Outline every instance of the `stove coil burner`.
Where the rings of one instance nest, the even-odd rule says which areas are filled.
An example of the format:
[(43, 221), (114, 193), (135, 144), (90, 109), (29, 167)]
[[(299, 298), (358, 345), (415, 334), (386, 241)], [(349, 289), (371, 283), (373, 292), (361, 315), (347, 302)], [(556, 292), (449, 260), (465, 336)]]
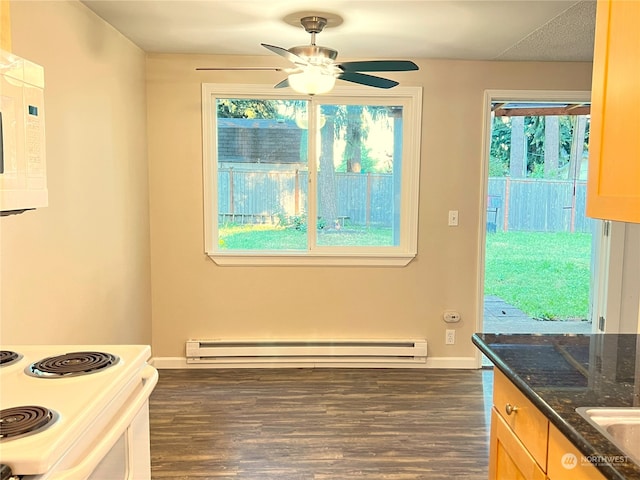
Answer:
[(0, 353), (0, 365), (8, 365), (15, 362), (16, 361), (22, 357), (17, 353), (12, 351), (5, 350), (1, 350)]
[(19, 406), (0, 410), (0, 439), (22, 436), (28, 434), (35, 433), (46, 427), (55, 420), (56, 416), (53, 411), (41, 406)]
[(99, 352), (73, 352), (57, 356), (49, 357), (34, 363), (27, 368), (27, 373), (33, 376), (49, 378), (57, 378), (84, 375), (94, 373), (116, 364), (120, 358), (111, 354)]

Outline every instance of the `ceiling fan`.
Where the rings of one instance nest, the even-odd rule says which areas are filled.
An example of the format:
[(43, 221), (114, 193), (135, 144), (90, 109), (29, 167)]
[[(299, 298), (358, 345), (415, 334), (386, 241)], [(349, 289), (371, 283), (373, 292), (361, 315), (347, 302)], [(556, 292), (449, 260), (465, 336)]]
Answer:
[(307, 33), (311, 34), (311, 41), (309, 45), (295, 46), (288, 49), (263, 43), (261, 45), (291, 62), (293, 66), (289, 68), (265, 67), (202, 67), (195, 70), (269, 70), (286, 72), (288, 77), (273, 87), (278, 88), (291, 87), (294, 91), (310, 95), (327, 93), (334, 87), (336, 79), (378, 88), (388, 89), (398, 85), (397, 81), (363, 73), (369, 72), (406, 71), (418, 70), (418, 66), (413, 62), (406, 60), (384, 60), (358, 61), (335, 63), (338, 52), (332, 48), (316, 45), (316, 34), (320, 33), (327, 24), (327, 18), (313, 15), (301, 18), (300, 22)]

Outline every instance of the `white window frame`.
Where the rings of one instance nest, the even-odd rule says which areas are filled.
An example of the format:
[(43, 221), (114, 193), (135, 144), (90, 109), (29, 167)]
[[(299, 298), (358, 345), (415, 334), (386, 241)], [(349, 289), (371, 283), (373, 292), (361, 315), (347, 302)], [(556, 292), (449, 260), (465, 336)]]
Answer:
[[(315, 97), (297, 94), (288, 91), (280, 93), (269, 86), (259, 85), (239, 85), (202, 83), (203, 148), (204, 228), (204, 251), (217, 265), (299, 265), (406, 266), (417, 254), (419, 184), (420, 170), (420, 142), (422, 106), (422, 89), (418, 87), (398, 87), (388, 90), (375, 90), (370, 87), (335, 87), (330, 94)], [(218, 244), (218, 216), (217, 183), (218, 173), (217, 144), (217, 98), (278, 99), (300, 99), (310, 101), (310, 111), (321, 104), (354, 104), (366, 99), (377, 104), (403, 105), (403, 133), (401, 182), (400, 243), (396, 246), (374, 247), (323, 247), (315, 245), (315, 236), (310, 233), (308, 249), (299, 251), (285, 250), (222, 250)], [(312, 215), (316, 210), (316, 182), (317, 158), (310, 158), (308, 163), (309, 179), (308, 207), (310, 218), (309, 231), (315, 231)], [(310, 151), (315, 151), (310, 139)]]

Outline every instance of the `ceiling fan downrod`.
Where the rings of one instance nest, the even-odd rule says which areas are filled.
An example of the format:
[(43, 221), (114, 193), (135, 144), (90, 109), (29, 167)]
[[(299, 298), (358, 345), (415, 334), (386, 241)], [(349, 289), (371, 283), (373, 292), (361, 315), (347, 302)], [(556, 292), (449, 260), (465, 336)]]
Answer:
[(318, 16), (307, 16), (300, 19), (301, 24), (307, 33), (311, 34), (311, 43), (306, 45), (297, 46), (289, 48), (288, 51), (307, 60), (316, 65), (323, 64), (330, 64), (337, 58), (338, 52), (331, 48), (316, 45), (316, 34), (321, 33), (328, 22), (327, 18)]
[(309, 16), (301, 18), (300, 22), (306, 32), (311, 34), (311, 45), (316, 45), (316, 34), (322, 32), (324, 28), (327, 24), (327, 19), (323, 17), (315, 16)]

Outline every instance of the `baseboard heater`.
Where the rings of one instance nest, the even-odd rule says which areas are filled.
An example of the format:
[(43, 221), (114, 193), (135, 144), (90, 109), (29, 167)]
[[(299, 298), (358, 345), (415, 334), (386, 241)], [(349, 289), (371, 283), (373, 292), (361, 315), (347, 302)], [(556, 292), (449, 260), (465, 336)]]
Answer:
[(418, 340), (315, 340), (311, 341), (301, 340), (241, 340), (237, 341), (221, 340), (187, 340), (186, 345), (187, 363), (293, 363), (297, 364), (310, 363), (426, 363), (427, 351), (427, 342), (423, 339)]

